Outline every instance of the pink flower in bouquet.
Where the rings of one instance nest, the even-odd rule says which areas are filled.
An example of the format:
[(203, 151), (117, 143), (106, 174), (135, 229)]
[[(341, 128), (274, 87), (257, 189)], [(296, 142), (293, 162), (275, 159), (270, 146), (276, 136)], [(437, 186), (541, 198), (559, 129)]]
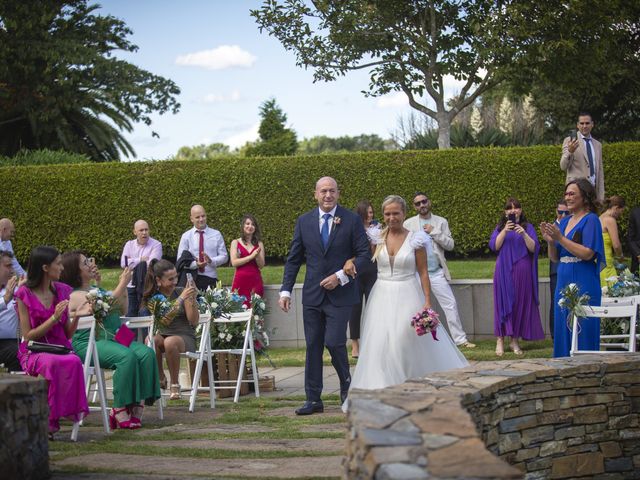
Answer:
[(438, 341), (437, 336), (437, 328), (440, 323), (438, 314), (432, 309), (428, 308), (416, 313), (411, 320), (411, 325), (415, 330), (417, 335), (420, 336), (430, 332), (434, 340)]

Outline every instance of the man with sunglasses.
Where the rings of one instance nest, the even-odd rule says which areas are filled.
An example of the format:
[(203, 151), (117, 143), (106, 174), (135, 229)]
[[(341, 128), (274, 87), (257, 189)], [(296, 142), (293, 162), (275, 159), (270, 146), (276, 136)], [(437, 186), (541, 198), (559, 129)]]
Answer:
[(418, 192), (414, 195), (413, 202), (418, 215), (405, 220), (404, 227), (413, 232), (424, 230), (433, 240), (433, 253), (427, 256), (429, 278), (431, 285), (431, 291), (435, 296), (443, 310), (450, 330), (451, 336), (458, 347), (475, 348), (476, 345), (468, 341), (460, 320), (457, 304), (449, 283), (451, 277), (446, 262), (444, 251), (451, 251), (454, 247), (454, 242), (446, 219), (442, 217), (432, 214), (431, 209), (432, 205), (426, 194)]
[[(550, 331), (553, 339), (555, 306), (553, 300), (555, 297), (555, 293), (557, 282), (557, 278), (558, 262), (553, 262), (550, 258), (549, 262), (550, 296), (552, 300), (550, 303), (549, 320)], [(567, 206), (566, 200), (563, 198), (557, 202), (556, 218), (554, 222), (559, 227), (560, 222), (564, 217), (569, 215), (570, 213)]]

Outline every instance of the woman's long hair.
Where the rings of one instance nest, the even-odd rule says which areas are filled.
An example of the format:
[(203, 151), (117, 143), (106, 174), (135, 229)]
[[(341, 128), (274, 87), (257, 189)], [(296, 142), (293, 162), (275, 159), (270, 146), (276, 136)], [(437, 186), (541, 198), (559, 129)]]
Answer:
[[(504, 210), (505, 211), (512, 208), (518, 208), (522, 210), (522, 207), (520, 202), (517, 198), (513, 197), (508, 197), (505, 203), (503, 208), (503, 212), (499, 220), (498, 225), (499, 230), (502, 230), (506, 224), (508, 219), (504, 214)], [(525, 229), (528, 222), (529, 223), (525, 216), (523, 211), (521, 211), (519, 224)]]
[(39, 246), (34, 248), (31, 252), (28, 264), (26, 285), (29, 289), (33, 289), (39, 286), (43, 281), (45, 273), (43, 269), (44, 265), (51, 265), (56, 259), (60, 255), (57, 249), (51, 246)]
[(565, 193), (568, 186), (574, 183), (580, 191), (583, 201), (586, 205), (589, 211), (596, 214), (601, 203), (597, 200), (597, 196), (595, 188), (586, 178), (580, 178), (569, 181), (565, 186)]
[(369, 225), (367, 224), (368, 216), (368, 210), (370, 207), (373, 208), (371, 202), (365, 199), (363, 199), (358, 202), (356, 207), (355, 212), (361, 219), (366, 229)]
[(245, 214), (242, 219), (240, 225), (240, 238), (246, 243), (246, 236), (244, 232), (244, 225), (247, 219), (251, 221), (255, 228), (254, 232), (252, 236), (251, 243), (252, 245), (257, 246), (261, 240), (261, 233), (260, 228), (256, 219), (252, 214)]
[(65, 252), (62, 256), (62, 262), (64, 269), (59, 280), (75, 289), (81, 288), (82, 284), (80, 261), (81, 257), (84, 253), (79, 250), (73, 250), (75, 251)]
[(145, 275), (144, 290), (141, 304), (146, 305), (147, 301), (158, 291), (156, 282), (156, 278), (160, 278), (169, 270), (175, 269), (175, 265), (170, 261), (163, 259), (152, 259), (148, 267), (146, 277)]
[(603, 210), (607, 210), (613, 207), (625, 208), (626, 204), (625, 199), (621, 196), (617, 195), (613, 195), (613, 196), (606, 198), (604, 203), (603, 206)]
[[(384, 209), (388, 206), (392, 204), (399, 204), (402, 210), (405, 215), (407, 210), (406, 202), (401, 196), (395, 195), (389, 195), (383, 200), (381, 207), (381, 211), (384, 215)], [(376, 247), (375, 251), (371, 260), (375, 261), (386, 242), (387, 237), (389, 229), (388, 225), (385, 225), (380, 235), (380, 240)]]

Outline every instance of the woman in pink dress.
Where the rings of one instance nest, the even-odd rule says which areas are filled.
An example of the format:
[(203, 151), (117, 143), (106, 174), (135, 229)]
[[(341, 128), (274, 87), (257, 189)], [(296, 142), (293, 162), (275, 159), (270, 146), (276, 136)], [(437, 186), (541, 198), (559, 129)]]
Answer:
[(26, 282), (15, 294), (21, 332), (23, 340), (19, 347), (18, 357), (23, 370), (30, 375), (44, 377), (48, 382), (49, 428), (49, 437), (53, 440), (53, 434), (59, 430), (59, 419), (67, 418), (74, 422), (80, 420), (89, 413), (86, 395), (82, 361), (73, 351), (67, 354), (37, 353), (27, 350), (27, 344), (29, 340), (72, 348), (70, 340), (77, 328), (77, 317), (69, 320), (68, 305), (72, 288), (58, 281), (63, 268), (59, 252), (54, 247), (43, 246), (34, 248), (30, 257)]
[(231, 263), (236, 269), (232, 285), (232, 290), (237, 290), (239, 294), (246, 298), (245, 305), (250, 306), (252, 293), (256, 293), (262, 297), (264, 294), (264, 288), (260, 269), (264, 267), (265, 263), (265, 253), (263, 244), (260, 240), (260, 229), (255, 217), (246, 213), (241, 222), (241, 237), (233, 240), (230, 247)]

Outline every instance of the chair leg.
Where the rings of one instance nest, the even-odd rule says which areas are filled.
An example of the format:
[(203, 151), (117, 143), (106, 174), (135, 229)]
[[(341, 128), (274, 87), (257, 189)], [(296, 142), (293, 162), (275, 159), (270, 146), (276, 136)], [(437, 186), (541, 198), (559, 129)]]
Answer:
[(216, 395), (215, 386), (215, 382), (213, 372), (213, 361), (210, 349), (210, 347), (207, 352), (207, 368), (209, 383), (210, 404), (210, 408), (213, 409), (215, 408), (215, 399)]
[(190, 397), (189, 412), (193, 413), (195, 409), (195, 406), (202, 369), (203, 357), (204, 353), (205, 352), (201, 351), (198, 360), (197, 359), (195, 370), (192, 381), (192, 388)]

